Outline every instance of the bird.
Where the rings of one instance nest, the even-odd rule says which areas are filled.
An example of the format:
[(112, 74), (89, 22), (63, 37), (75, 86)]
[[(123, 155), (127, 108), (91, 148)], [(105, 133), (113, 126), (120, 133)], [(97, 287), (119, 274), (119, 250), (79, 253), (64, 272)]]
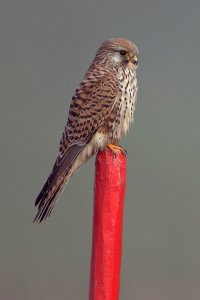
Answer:
[(105, 150), (107, 146), (113, 152), (119, 150), (123, 152), (123, 148), (119, 144), (121, 139), (127, 132), (134, 118), (134, 114), (138, 87), (137, 83), (136, 70), (138, 66), (138, 59), (139, 51), (135, 44), (131, 41), (125, 38), (111, 38), (102, 43), (96, 54), (83, 79), (76, 90), (72, 98), (69, 110), (67, 122), (61, 137), (58, 155), (51, 172), (36, 200), (35, 205), (39, 209), (33, 221), (40, 223), (49, 217), (59, 197), (72, 176), (87, 160), (99, 150)]

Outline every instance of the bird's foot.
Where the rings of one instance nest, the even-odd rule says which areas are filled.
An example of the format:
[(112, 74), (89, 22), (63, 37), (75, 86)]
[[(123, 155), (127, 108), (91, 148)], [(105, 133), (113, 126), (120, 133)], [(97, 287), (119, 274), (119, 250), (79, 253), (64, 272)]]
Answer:
[(107, 148), (109, 148), (114, 155), (116, 155), (116, 151), (119, 151), (124, 155), (128, 154), (127, 153), (127, 151), (120, 146), (118, 145), (113, 144), (109, 144), (108, 143)]

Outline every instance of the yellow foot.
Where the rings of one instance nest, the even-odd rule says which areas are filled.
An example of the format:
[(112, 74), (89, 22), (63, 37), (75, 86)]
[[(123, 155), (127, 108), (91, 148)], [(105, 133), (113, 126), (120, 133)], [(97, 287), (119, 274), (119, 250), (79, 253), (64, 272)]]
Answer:
[(127, 154), (126, 150), (121, 147), (121, 146), (113, 144), (108, 144), (107, 147), (108, 148), (115, 154), (115, 153), (118, 149), (122, 154), (126, 155)]

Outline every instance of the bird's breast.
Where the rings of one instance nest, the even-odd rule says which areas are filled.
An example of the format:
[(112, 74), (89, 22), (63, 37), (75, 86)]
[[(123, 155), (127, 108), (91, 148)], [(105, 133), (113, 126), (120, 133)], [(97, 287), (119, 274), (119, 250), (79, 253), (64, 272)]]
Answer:
[(125, 71), (120, 72), (119, 75), (119, 95), (114, 109), (116, 116), (116, 117), (112, 125), (113, 133), (112, 131), (113, 138), (119, 140), (122, 136), (126, 134), (130, 126), (131, 122), (133, 122), (135, 108), (137, 89), (137, 82), (135, 70), (125, 69)]

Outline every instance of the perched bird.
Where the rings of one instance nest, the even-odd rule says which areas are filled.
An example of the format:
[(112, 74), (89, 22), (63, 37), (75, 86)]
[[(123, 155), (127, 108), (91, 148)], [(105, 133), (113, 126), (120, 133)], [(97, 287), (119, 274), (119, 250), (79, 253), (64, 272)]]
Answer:
[(137, 88), (137, 84), (136, 71), (138, 63), (138, 50), (134, 43), (126, 39), (120, 38), (113, 38), (105, 41), (100, 47), (82, 82), (76, 90), (71, 102), (69, 111), (68, 120), (60, 141), (59, 153), (55, 163), (53, 169), (36, 200), (34, 205), (38, 206), (38, 212), (33, 222), (41, 222), (47, 218), (51, 213), (56, 201), (71, 177), (78, 168), (85, 162), (96, 152), (101, 149), (108, 147), (113, 151), (116, 149), (124, 150), (118, 144), (122, 136), (126, 133), (129, 128), (130, 124), (133, 120), (136, 100)]

